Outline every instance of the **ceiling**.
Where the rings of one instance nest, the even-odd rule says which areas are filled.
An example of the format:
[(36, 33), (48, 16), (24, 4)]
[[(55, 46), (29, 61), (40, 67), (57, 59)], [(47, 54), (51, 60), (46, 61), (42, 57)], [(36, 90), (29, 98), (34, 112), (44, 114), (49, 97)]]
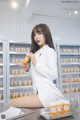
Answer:
[[(25, 3), (25, 0), (0, 0), (0, 12), (20, 12), (23, 7)], [(19, 5), (18, 4), (18, 9), (12, 9), (11, 5), (12, 1), (16, 1)]]
[[(28, 19), (30, 18), (32, 14), (37, 14), (51, 16), (55, 16), (64, 17), (73, 18), (80, 19), (80, 0), (31, 0), (30, 1), (28, 7), (26, 3), (29, 1), (29, 0), (0, 0), (0, 12), (11, 12), (19, 14), (24, 18)], [(10, 4), (11, 4), (12, 1), (17, 1), (18, 3), (19, 4), (17, 9), (12, 9)], [(76, 10), (78, 10), (78, 14), (75, 15), (74, 12)], [(71, 13), (70, 15), (68, 14)]]
[[(39, 13), (38, 14), (48, 15), (52, 16), (67, 17), (76, 18), (80, 18), (80, 5), (80, 1), (78, 2), (69, 2), (72, 1), (76, 1), (74, 0), (41, 0), (38, 2), (38, 6), (37, 6), (35, 11), (34, 12), (35, 14)], [(74, 15), (74, 11), (77, 10), (79, 11), (79, 13), (76, 15)], [(70, 17), (69, 14), (69, 13), (71, 13)]]

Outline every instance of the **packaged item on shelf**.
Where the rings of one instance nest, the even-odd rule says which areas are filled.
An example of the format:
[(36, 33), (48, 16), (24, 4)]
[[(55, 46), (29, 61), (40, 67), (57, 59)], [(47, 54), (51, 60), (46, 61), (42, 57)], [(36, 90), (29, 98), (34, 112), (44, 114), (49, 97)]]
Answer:
[(19, 70), (21, 71), (18, 73), (23, 74), (23, 70)]
[(2, 87), (3, 86), (1, 81), (0, 83), (0, 87)]
[(10, 93), (10, 99), (13, 98), (13, 93)]
[(16, 63), (18, 63), (18, 61), (20, 60), (16, 59)]
[(78, 88), (76, 88), (75, 91), (78, 92), (79, 92)]
[(0, 75), (2, 75), (2, 70), (0, 70)]
[(10, 83), (10, 86), (14, 86), (14, 82), (12, 80)]
[(18, 92), (15, 93), (15, 98), (18, 98)]
[(21, 91), (19, 94), (19, 97), (23, 97), (23, 93)]
[(11, 47), (10, 50), (11, 51), (13, 52), (14, 50), (15, 49)]
[(21, 51), (24, 52), (24, 48), (23, 47)]
[(28, 83), (29, 87), (32, 83), (31, 80), (29, 80)]
[(22, 86), (22, 81), (19, 81), (19, 86)]
[(0, 92), (0, 100), (2, 100), (2, 94)]
[(18, 82), (16, 80), (14, 83), (15, 86), (18, 86)]
[(26, 81), (24, 81), (23, 85), (24, 83), (24, 86), (27, 86), (28, 82)]
[(76, 92), (75, 91), (74, 87), (73, 89), (72, 87), (72, 93)]
[(15, 74), (15, 70), (11, 70), (11, 74), (14, 75)]
[(18, 52), (18, 48), (15, 48), (15, 51)]
[(12, 98), (16, 98), (16, 94), (14, 93), (13, 92)]
[(17, 75), (18, 74), (18, 70), (15, 70), (15, 74)]
[(12, 58), (11, 63), (15, 63), (15, 59), (13, 59)]

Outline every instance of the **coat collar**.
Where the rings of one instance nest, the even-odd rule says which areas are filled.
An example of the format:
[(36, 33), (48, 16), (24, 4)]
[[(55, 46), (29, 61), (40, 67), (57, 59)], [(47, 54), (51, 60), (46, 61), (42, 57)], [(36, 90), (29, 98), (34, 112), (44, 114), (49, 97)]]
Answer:
[(39, 53), (44, 49), (50, 46), (47, 44), (45, 45), (37, 51), (36, 52), (35, 54)]

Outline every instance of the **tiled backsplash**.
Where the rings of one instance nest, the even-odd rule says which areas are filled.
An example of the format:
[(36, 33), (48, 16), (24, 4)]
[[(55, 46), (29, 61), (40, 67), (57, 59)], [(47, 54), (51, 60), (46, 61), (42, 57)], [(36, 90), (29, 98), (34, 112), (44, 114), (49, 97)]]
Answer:
[(80, 20), (76, 19), (64, 18), (56, 17), (46, 16), (36, 15), (32, 15), (32, 16), (28, 22), (27, 21), (22, 19), (18, 14), (8, 13), (6, 13), (0, 12), (0, 35), (5, 37), (6, 40), (15, 41), (29, 42), (30, 44), (31, 40), (31, 33), (33, 26), (39, 23), (46, 23), (49, 27), (51, 31), (53, 38), (54, 42), (57, 43), (80, 43)]

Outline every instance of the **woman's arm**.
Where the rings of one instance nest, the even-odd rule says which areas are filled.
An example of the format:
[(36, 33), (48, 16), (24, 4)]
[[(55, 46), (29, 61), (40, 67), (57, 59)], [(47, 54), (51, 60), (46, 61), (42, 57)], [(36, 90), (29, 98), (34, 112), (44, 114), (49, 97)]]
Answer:
[(43, 76), (43, 77), (48, 78), (52, 80), (53, 80), (57, 79), (58, 75), (57, 66), (57, 56), (55, 51), (53, 50), (48, 51), (50, 50), (46, 51), (46, 62), (45, 60), (46, 65), (41, 62), (42, 61), (37, 61), (35, 67), (36, 72), (37, 72)]
[(30, 58), (35, 68), (36, 72), (37, 72), (41, 75), (46, 78), (48, 78), (52, 80), (53, 80), (57, 79), (58, 75), (57, 66), (57, 57), (56, 52), (52, 49), (48, 50), (47, 50), (45, 54), (46, 56), (46, 62), (45, 60), (46, 65), (41, 62), (40, 60), (38, 61), (36, 61), (36, 59), (33, 53), (30, 52), (29, 54), (29, 58)]

